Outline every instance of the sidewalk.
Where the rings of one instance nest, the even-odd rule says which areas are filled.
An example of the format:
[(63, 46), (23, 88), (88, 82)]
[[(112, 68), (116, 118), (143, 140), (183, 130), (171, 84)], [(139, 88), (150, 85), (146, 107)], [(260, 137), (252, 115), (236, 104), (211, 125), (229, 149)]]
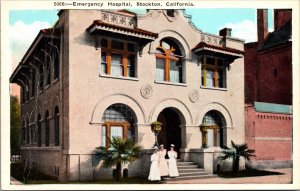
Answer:
[(169, 181), (165, 183), (170, 184), (291, 184), (292, 182), (292, 168), (289, 168), (285, 169), (265, 169), (265, 170), (283, 173), (282, 175), (278, 175), (258, 176), (252, 177), (232, 178), (222, 178), (218, 177), (214, 178), (202, 179), (187, 180)]

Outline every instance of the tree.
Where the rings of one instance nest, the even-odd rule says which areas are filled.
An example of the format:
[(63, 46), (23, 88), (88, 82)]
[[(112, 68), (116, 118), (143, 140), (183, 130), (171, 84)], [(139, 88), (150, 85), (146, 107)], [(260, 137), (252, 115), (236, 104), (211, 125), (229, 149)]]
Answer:
[(231, 142), (232, 148), (224, 147), (224, 149), (222, 151), (222, 155), (218, 157), (221, 161), (223, 161), (232, 158), (233, 160), (233, 172), (237, 172), (239, 169), (239, 165), (240, 157), (242, 157), (249, 161), (251, 160), (251, 157), (256, 157), (255, 153), (254, 155), (255, 150), (248, 149), (248, 148), (247, 144), (235, 144), (232, 140)]
[(10, 96), (10, 127), (11, 125), (10, 134), (10, 141), (11, 155), (16, 155), (20, 154), (20, 108), (17, 96)]
[(123, 164), (130, 164), (134, 161), (140, 158), (141, 148), (140, 146), (134, 144), (133, 140), (131, 139), (127, 139), (123, 140), (122, 138), (118, 137), (113, 137), (112, 141), (109, 139), (110, 144), (110, 148), (104, 147), (98, 147), (97, 150), (100, 157), (103, 162), (103, 167), (108, 168), (112, 168), (110, 167), (116, 166), (116, 179), (118, 182), (121, 178), (122, 163)]

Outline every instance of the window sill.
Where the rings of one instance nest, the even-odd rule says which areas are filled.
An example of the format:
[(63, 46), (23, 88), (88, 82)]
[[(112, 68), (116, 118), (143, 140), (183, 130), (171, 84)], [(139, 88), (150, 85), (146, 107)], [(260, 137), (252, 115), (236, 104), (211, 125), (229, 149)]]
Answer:
[(228, 89), (227, 88), (223, 88), (211, 87), (200, 86), (201, 89), (216, 90), (223, 91), (227, 91)]
[(106, 78), (118, 79), (123, 80), (138, 81), (138, 78), (130, 77), (120, 77), (108, 75), (101, 74), (98, 76)]
[(169, 85), (178, 86), (187, 87), (187, 84), (183, 83), (176, 83), (164, 81), (154, 81), (154, 83), (158, 84), (162, 84)]
[(43, 146), (38, 147), (40, 146), (21, 146), (21, 150), (46, 150), (53, 151), (57, 151), (61, 150), (61, 147), (59, 146), (45, 146), (41, 145)]

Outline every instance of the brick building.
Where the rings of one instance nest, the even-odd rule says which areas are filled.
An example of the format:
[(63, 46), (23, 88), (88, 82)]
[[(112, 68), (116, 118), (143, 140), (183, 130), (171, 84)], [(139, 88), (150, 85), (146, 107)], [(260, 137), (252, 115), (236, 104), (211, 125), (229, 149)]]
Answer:
[(272, 167), (286, 167), (292, 165), (292, 74), (292, 37), (291, 33), (292, 29), (291, 23), (292, 17), (292, 10), (288, 9), (274, 9), (274, 31), (269, 33), (268, 30), (268, 13), (266, 9), (257, 9), (257, 26), (258, 42), (245, 43), (245, 108), (246, 140), (249, 147), (256, 150), (257, 159), (250, 165), (261, 168)]
[(164, 144), (168, 148), (171, 143), (175, 145), (182, 161), (193, 161), (209, 173), (216, 172), (218, 164), (223, 169), (230, 168), (230, 162), (220, 164), (217, 157), (220, 153), (222, 145), (229, 146), (231, 140), (238, 143), (245, 143), (244, 102), (244, 41), (230, 36), (230, 29), (222, 29), (219, 36), (205, 33), (195, 27), (183, 10), (148, 10), (147, 14), (137, 15), (128, 11), (88, 10), (60, 10), (58, 23), (51, 29), (41, 30), (10, 78), (11, 82), (21, 86), (21, 113), (22, 135), (21, 155), (24, 162), (62, 180), (94, 179), (112, 176), (112, 169), (103, 169), (94, 153), (96, 146), (109, 146), (105, 137), (115, 137), (132, 138), (144, 148), (142, 158), (128, 166), (130, 176), (147, 175), (149, 171), (151, 149), (156, 138), (151, 130), (151, 123), (158, 120), (164, 124), (158, 138), (159, 144)]

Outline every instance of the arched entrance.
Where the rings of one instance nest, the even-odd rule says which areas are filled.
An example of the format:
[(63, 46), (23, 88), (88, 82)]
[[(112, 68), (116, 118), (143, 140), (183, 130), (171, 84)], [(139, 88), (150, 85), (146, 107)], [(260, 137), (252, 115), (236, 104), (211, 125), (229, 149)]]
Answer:
[(162, 129), (160, 133), (157, 138), (158, 138), (158, 143), (160, 144), (158, 145), (163, 144), (168, 151), (170, 149), (170, 145), (173, 144), (175, 145), (175, 149), (178, 154), (178, 158), (180, 155), (179, 150), (181, 147), (181, 127), (180, 129), (181, 122), (180, 118), (177, 112), (180, 112), (175, 110), (175, 108), (165, 108), (158, 116), (157, 121), (161, 122), (163, 125), (162, 124)]

